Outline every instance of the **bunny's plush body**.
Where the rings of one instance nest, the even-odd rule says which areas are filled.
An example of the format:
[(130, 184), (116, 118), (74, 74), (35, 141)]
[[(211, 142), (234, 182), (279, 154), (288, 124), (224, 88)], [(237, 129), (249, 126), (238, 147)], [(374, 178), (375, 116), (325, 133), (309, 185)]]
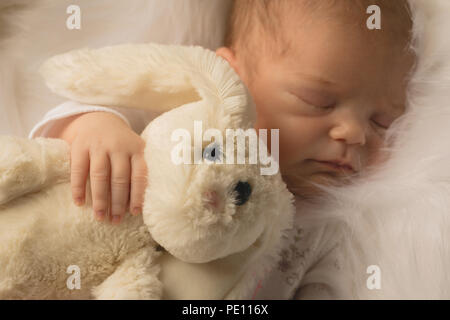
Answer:
[[(63, 140), (39, 138), (31, 140), (7, 136), (0, 137), (3, 152), (0, 156), (0, 299), (162, 299), (226, 299), (247, 298), (261, 275), (277, 261), (283, 232), (291, 226), (294, 210), (292, 194), (288, 191), (279, 174), (261, 174), (266, 163), (249, 163), (251, 151), (244, 151), (245, 164), (230, 160), (235, 155), (226, 151), (231, 144), (239, 151), (237, 140), (229, 133), (241, 130), (250, 136), (254, 133), (255, 109), (247, 90), (227, 62), (210, 51), (199, 47), (146, 45), (124, 45), (93, 50), (80, 50), (54, 57), (44, 64), (41, 71), (49, 87), (56, 93), (72, 100), (85, 103), (136, 108), (165, 112), (149, 124), (141, 135), (146, 142), (145, 155), (148, 171), (148, 180), (142, 216), (127, 215), (119, 226), (96, 222), (92, 210), (91, 191), (87, 183), (86, 201), (84, 207), (77, 207), (72, 202), (69, 178), (69, 147)], [(199, 123), (210, 135), (208, 141), (195, 141), (186, 137), (194, 137)], [(201, 161), (178, 162), (180, 152), (185, 160), (201, 155)], [(258, 152), (266, 146), (259, 141)]]

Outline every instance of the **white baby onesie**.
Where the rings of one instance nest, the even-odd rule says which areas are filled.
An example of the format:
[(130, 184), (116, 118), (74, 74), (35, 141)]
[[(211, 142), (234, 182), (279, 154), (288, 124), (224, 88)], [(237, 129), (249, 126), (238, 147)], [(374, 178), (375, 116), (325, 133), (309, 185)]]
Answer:
[(300, 200), (296, 197), (296, 211), (293, 228), (289, 230), (284, 238), (281, 253), (281, 257), (275, 267), (267, 273), (265, 278), (259, 282), (250, 299), (268, 299), (272, 300), (279, 299), (346, 299), (350, 298), (348, 279), (344, 277), (343, 263), (340, 245), (341, 233), (339, 228), (332, 225), (308, 226), (302, 218), (305, 210)]
[[(273, 270), (269, 270), (257, 284), (248, 299), (344, 299), (349, 297), (347, 290), (348, 284), (342, 274), (342, 258), (339, 245), (340, 234), (337, 228), (329, 225), (309, 227), (304, 225), (301, 218), (301, 203), (297, 197), (296, 202), (297, 213), (294, 220), (294, 227), (288, 232), (283, 240), (283, 248), (281, 252), (281, 258)], [(59, 121), (73, 115), (95, 111), (110, 112), (122, 118), (136, 133), (140, 134), (151, 120), (158, 116), (158, 113), (136, 109), (88, 105), (72, 101), (68, 101), (47, 112), (42, 120), (34, 126), (29, 135), (30, 139), (40, 136), (45, 138), (49, 129)]]
[(61, 104), (47, 112), (42, 120), (35, 125), (30, 132), (28, 138), (42, 137), (46, 137), (48, 132), (58, 121), (74, 115), (90, 112), (100, 111), (113, 113), (123, 119), (136, 133), (140, 134), (145, 128), (147, 124), (157, 116), (159, 115), (158, 113), (146, 110), (115, 107), (107, 107), (84, 104), (73, 101), (68, 101)]

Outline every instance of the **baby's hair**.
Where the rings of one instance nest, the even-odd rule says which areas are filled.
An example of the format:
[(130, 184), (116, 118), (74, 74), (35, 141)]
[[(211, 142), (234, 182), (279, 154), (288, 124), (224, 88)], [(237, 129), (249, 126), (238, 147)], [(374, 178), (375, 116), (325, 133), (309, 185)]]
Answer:
[[(289, 44), (284, 37), (281, 27), (285, 21), (283, 14), (293, 14), (298, 16), (302, 23), (318, 18), (318, 14), (323, 18), (330, 20), (337, 19), (345, 21), (349, 26), (358, 25), (363, 29), (368, 30), (366, 26), (366, 19), (370, 17), (365, 10), (371, 5), (378, 5), (381, 10), (382, 30), (372, 31), (374, 38), (386, 36), (395, 43), (400, 43), (406, 47), (410, 40), (412, 25), (410, 10), (407, 0), (233, 0), (232, 6), (225, 38), (225, 46), (230, 48), (242, 55), (247, 64), (251, 73), (255, 72), (254, 68), (255, 58), (265, 50), (270, 56), (281, 58), (289, 49)], [(336, 17), (332, 15), (337, 12), (329, 9), (339, 7), (348, 19), (341, 19), (340, 15)], [(385, 27), (385, 22), (390, 22)]]

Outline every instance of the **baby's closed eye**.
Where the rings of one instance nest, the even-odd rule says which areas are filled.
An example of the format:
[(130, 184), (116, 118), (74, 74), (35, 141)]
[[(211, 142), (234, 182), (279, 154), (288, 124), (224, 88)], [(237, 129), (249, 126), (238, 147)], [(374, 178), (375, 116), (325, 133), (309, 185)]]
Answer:
[(323, 109), (327, 109), (331, 108), (336, 105), (336, 98), (330, 95), (316, 90), (306, 89), (301, 89), (296, 92), (290, 92), (293, 96), (309, 105), (319, 108)]
[(371, 121), (376, 125), (380, 127), (385, 129), (389, 128), (393, 121), (394, 121), (394, 117), (388, 115), (382, 114), (380, 115), (376, 115), (371, 118)]

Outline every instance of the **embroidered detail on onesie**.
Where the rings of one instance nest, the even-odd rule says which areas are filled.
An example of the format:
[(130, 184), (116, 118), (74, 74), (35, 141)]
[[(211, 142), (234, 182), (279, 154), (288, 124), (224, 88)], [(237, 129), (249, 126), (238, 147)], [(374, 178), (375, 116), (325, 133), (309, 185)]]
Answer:
[(278, 270), (283, 273), (287, 272), (294, 266), (299, 266), (295, 262), (301, 258), (300, 265), (304, 268), (304, 259), (306, 255), (310, 252), (310, 247), (302, 250), (299, 249), (301, 241), (304, 239), (304, 230), (301, 228), (296, 228), (292, 237), (293, 241), (287, 248), (282, 250), (280, 254), (281, 258), (278, 264)]
[(295, 226), (284, 235), (282, 240), (283, 244), (282, 248), (279, 253), (279, 260), (273, 269), (268, 271), (267, 277), (265, 276), (257, 282), (256, 287), (252, 292), (251, 299), (271, 299), (276, 298), (289, 299), (299, 284), (309, 266), (311, 256), (315, 251), (314, 239), (317, 235), (316, 230), (311, 231), (299, 226)]

